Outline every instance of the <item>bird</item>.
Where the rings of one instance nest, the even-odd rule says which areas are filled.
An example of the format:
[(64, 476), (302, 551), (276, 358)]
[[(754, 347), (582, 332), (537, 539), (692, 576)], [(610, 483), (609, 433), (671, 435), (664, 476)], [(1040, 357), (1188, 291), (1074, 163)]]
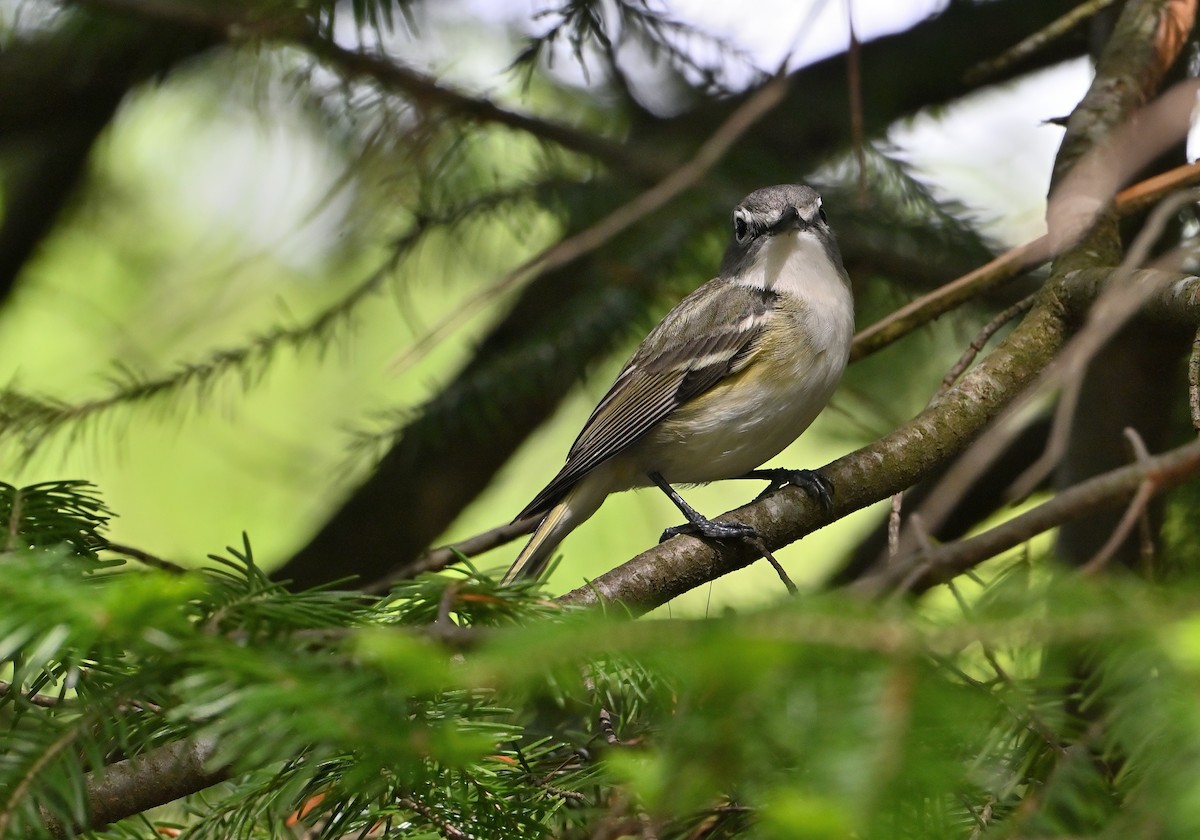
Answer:
[(802, 487), (830, 511), (834, 487), (815, 470), (757, 469), (801, 435), (829, 402), (847, 365), (855, 325), (851, 285), (818, 192), (810, 186), (789, 184), (764, 187), (747, 195), (732, 211), (730, 239), (717, 275), (684, 298), (648, 333), (585, 423), (560, 470), (512, 521), (541, 517), (531, 537), (502, 580), (502, 585), (541, 575), (562, 539), (597, 511), (608, 494), (634, 488), (656, 486), (668, 495), (688, 520), (686, 524), (665, 530), (662, 539), (685, 532), (716, 539), (755, 537), (754, 529), (740, 523), (708, 520), (689, 506), (672, 485), (697, 485), (731, 478), (758, 478), (771, 482), (764, 494), (787, 483)]

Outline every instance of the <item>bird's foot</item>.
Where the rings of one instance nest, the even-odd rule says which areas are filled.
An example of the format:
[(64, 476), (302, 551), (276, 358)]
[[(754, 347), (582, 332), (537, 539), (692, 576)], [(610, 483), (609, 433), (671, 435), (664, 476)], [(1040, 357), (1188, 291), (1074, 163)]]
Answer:
[(799, 487), (820, 503), (826, 514), (831, 514), (833, 510), (833, 483), (816, 470), (776, 468), (776, 469), (757, 470), (752, 473), (753, 477), (769, 479), (770, 484), (754, 501), (761, 499), (787, 485)]
[(726, 522), (710, 520), (697, 514), (697, 518), (681, 525), (670, 527), (664, 530), (660, 538), (660, 543), (678, 535), (684, 534), (713, 539), (740, 539), (744, 538), (761, 539), (759, 532), (747, 525), (735, 522)]

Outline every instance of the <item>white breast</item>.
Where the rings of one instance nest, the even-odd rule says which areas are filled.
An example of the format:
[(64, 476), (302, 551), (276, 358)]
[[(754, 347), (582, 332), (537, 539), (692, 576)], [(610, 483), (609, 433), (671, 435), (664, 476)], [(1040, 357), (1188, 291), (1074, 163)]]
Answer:
[[(778, 454), (804, 431), (827, 404), (843, 375), (853, 334), (853, 303), (846, 279), (813, 234), (801, 231), (794, 235), (774, 237), (753, 269), (740, 279), (743, 283), (773, 290), (785, 296), (777, 324), (773, 324), (774, 352), (764, 353), (726, 387), (719, 385), (692, 409), (681, 407), (650, 436), (645, 452), (655, 451), (655, 468), (671, 483), (700, 483), (742, 475)], [(798, 305), (785, 306), (789, 298)]]

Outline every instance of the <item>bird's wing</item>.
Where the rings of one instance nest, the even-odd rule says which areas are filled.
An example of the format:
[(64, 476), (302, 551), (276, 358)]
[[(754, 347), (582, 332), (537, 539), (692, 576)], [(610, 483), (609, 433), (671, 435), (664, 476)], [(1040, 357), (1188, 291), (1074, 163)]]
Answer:
[(757, 340), (776, 310), (777, 293), (718, 279), (703, 285), (684, 300), (648, 335), (589, 418), (569, 452), (563, 469), (518, 516), (518, 520), (545, 510), (590, 471), (634, 443), (676, 409), (713, 387), (722, 379), (744, 367), (756, 347)]

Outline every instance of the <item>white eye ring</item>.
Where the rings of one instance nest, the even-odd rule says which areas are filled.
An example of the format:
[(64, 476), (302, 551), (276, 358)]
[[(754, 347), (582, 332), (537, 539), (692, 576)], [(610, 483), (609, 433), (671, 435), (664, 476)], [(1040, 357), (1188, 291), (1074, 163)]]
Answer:
[(735, 241), (739, 244), (746, 244), (753, 236), (753, 225), (749, 213), (741, 207), (733, 212), (733, 233)]

